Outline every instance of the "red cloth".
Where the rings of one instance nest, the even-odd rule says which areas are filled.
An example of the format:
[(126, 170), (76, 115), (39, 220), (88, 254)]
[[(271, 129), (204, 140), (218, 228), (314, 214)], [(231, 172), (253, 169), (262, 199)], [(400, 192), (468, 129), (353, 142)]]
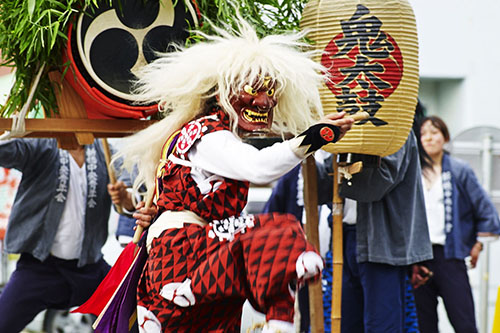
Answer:
[[(249, 182), (225, 178), (223, 180), (217, 179), (211, 182), (212, 189), (207, 193), (201, 194), (198, 186), (191, 174), (191, 168), (168, 161), (165, 167), (160, 188), (160, 193), (157, 203), (160, 213), (167, 210), (178, 211), (187, 210), (196, 214), (206, 221), (212, 221), (240, 215), (247, 201)], [(221, 130), (230, 130), (228, 116), (220, 110), (214, 110), (210, 115), (191, 121), (182, 128), (173, 153), (178, 158), (187, 160), (189, 150), (205, 135)]]
[(136, 254), (136, 245), (131, 242), (123, 250), (119, 257), (106, 276), (94, 293), (86, 302), (71, 312), (90, 313), (99, 316), (99, 315), (112, 297), (131, 266)]

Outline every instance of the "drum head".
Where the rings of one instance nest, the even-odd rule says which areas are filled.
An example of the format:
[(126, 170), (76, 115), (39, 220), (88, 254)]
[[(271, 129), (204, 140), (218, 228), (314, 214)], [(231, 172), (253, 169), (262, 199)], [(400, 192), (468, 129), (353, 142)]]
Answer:
[(88, 8), (79, 17), (72, 40), (71, 51), (77, 69), (90, 87), (97, 89), (107, 97), (115, 101), (131, 105), (135, 102), (131, 93), (136, 71), (142, 66), (154, 60), (157, 56), (157, 52), (165, 52), (172, 48), (172, 43), (183, 45), (189, 34), (187, 30), (194, 25), (197, 20), (186, 7), (184, 1), (160, 0), (122, 0), (120, 6), (110, 6), (108, 0), (99, 2), (98, 8)]

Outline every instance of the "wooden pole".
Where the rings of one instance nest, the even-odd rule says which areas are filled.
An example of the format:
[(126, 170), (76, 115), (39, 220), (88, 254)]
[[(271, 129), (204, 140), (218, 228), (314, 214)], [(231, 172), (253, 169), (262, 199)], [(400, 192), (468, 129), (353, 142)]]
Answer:
[[(102, 138), (101, 140), (103, 147), (104, 154), (108, 172), (109, 177), (110, 181), (111, 184), (115, 184), (117, 180), (116, 179), (114, 169), (111, 163), (111, 155), (109, 146), (108, 142), (106, 138)], [(115, 205), (115, 208), (119, 215), (123, 213), (122, 207), (119, 205)]]
[[(141, 225), (137, 225), (136, 228), (133, 238), (133, 240), (132, 240), (134, 244), (138, 244), (139, 241), (143, 232), (143, 228)], [(145, 208), (149, 208), (152, 205), (154, 197), (154, 191), (153, 193), (149, 195), (145, 204)]]
[[(319, 250), (319, 236), (318, 223), (319, 219), (318, 208), (318, 200), (317, 177), (315, 158), (311, 155), (302, 163), (304, 184), (304, 204), (306, 216), (306, 221), (305, 228), (307, 239)], [(309, 292), (309, 304), (310, 312), (311, 332), (320, 333), (324, 332), (324, 316), (322, 290), (321, 281), (316, 281), (318, 282), (308, 284)]]
[(332, 290), (331, 323), (332, 327), (331, 328), (332, 333), (340, 333), (341, 329), (341, 308), (342, 286), (343, 253), (343, 231), (342, 227), (343, 219), (343, 204), (342, 199), (339, 195), (339, 173), (337, 159), (337, 155), (333, 154), (333, 197), (332, 216), (333, 220), (332, 227), (332, 243), (333, 267)]
[[(87, 112), (81, 98), (66, 80), (64, 80), (62, 74), (58, 71), (52, 71), (47, 74), (53, 86), (59, 110), (59, 116), (62, 118), (70, 118), (83, 119), (87, 118)], [(65, 149), (73, 149), (79, 145), (86, 145), (94, 143), (94, 135), (89, 132), (79, 133), (75, 133), (70, 137), (64, 137), (58, 138), (59, 146)]]
[[(121, 137), (130, 135), (147, 127), (157, 122), (157, 120), (116, 119), (93, 119), (71, 118), (45, 118), (41, 119), (25, 119), (25, 128), (28, 133), (25, 137), (54, 137), (62, 135), (72, 135), (76, 133), (83, 133), (90, 132), (96, 137)], [(10, 130), (12, 127), (12, 118), (0, 118), (0, 130)]]

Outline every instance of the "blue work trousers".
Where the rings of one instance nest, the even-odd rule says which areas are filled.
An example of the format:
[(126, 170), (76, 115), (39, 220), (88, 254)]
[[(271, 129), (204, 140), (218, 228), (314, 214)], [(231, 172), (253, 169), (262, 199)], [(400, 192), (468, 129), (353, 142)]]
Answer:
[(74, 306), (80, 305), (90, 297), (109, 270), (110, 266), (102, 259), (98, 262), (81, 267), (77, 267), (77, 260), (64, 260), (51, 256), (42, 262), (28, 254), (22, 254), (11, 277), (0, 295), (0, 333), (15, 333), (19, 332), (34, 319), (37, 314), (48, 308), (59, 309), (68, 309)]
[(344, 260), (343, 269), (341, 333), (404, 333), (405, 282), (408, 271), (408, 266), (396, 266), (385, 264), (366, 262), (358, 263), (356, 259), (356, 226), (344, 224)]
[(434, 259), (427, 263), (428, 268), (433, 272), (433, 277), (424, 285), (415, 290), (415, 295), (419, 325), (422, 333), (430, 333), (439, 332), (438, 327), (438, 316), (437, 311), (438, 297), (442, 298), (450, 322), (456, 332), (465, 333), (477, 333), (474, 305), (471, 287), (469, 282), (467, 270), (464, 260), (454, 259), (446, 259), (444, 256), (444, 247), (439, 245), (434, 245), (433, 248)]

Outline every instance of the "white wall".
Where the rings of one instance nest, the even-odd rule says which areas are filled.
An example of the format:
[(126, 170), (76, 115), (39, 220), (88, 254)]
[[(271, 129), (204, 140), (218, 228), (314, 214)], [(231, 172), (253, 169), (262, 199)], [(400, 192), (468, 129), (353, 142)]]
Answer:
[(434, 97), (437, 100), (427, 100), (428, 114), (436, 114), (442, 117), (450, 126), (452, 135), (470, 127), (495, 124), (500, 127), (500, 106), (498, 102), (499, 94), (497, 80), (500, 73), (500, 46), (499, 25), (500, 1), (490, 0), (469, 1), (465, 0), (409, 0), (413, 7), (416, 16), (420, 50), (420, 74), (423, 81), (421, 93), (423, 99), (429, 97), (428, 93), (431, 88), (426, 87), (427, 79), (457, 79), (462, 82), (460, 87), (439, 87)]
[(7, 74), (3, 73), (5, 74), (0, 74), (0, 102), (1, 104), (5, 103), (8, 94), (11, 86), (12, 86), (13, 82), (13, 74)]

